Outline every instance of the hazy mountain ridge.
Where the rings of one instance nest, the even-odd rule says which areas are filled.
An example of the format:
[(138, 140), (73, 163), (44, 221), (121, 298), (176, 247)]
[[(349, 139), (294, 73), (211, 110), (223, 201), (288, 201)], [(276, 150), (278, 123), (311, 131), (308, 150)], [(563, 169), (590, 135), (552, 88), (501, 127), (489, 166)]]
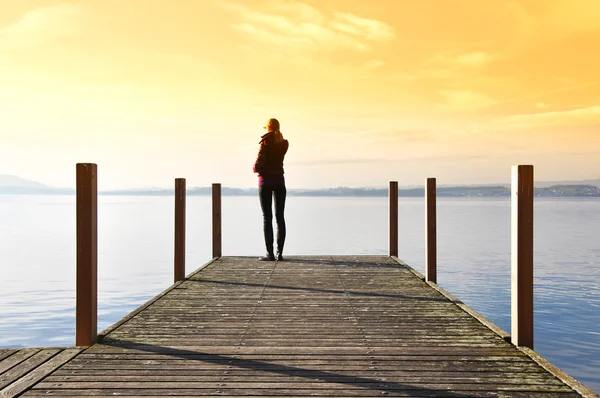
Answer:
[[(548, 182), (536, 182), (535, 196), (562, 197), (600, 197), (600, 179), (560, 182), (555, 184)], [(23, 194), (68, 195), (76, 193), (74, 188), (66, 188), (52, 187), (45, 184), (8, 175), (0, 175), (0, 194)], [(458, 186), (446, 185), (437, 185), (437, 197), (492, 197), (511, 196), (510, 185), (498, 185), (462, 185)], [(388, 188), (361, 188), (338, 187), (325, 189), (288, 189), (289, 196), (380, 197), (388, 195)], [(99, 192), (100, 195), (140, 196), (169, 196), (174, 194), (173, 188), (133, 189), (105, 190)], [(256, 196), (256, 188), (245, 189), (229, 187), (222, 187), (222, 196)], [(424, 187), (413, 188), (399, 187), (399, 197), (424, 197)], [(212, 187), (192, 187), (187, 189), (187, 196), (198, 196), (211, 195)]]
[(0, 174), (0, 188), (8, 187), (21, 188), (29, 188), (33, 189), (38, 188), (38, 189), (51, 188), (46, 185), (38, 182), (21, 178), (16, 176), (10, 175), (6, 175)]
[(75, 189), (67, 188), (52, 187), (42, 183), (35, 181), (25, 179), (11, 175), (0, 175), (0, 194), (68, 194), (75, 193)]

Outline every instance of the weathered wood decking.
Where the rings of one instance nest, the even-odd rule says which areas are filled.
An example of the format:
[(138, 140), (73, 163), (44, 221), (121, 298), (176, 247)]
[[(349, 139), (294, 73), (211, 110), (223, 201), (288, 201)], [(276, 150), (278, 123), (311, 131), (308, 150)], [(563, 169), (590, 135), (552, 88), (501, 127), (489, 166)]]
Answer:
[(304, 257), (294, 256), (283, 262), (260, 262), (252, 258), (228, 257), (221, 258), (167, 291), (104, 333), (103, 341), (87, 349), (32, 387), (22, 396), (165, 396), (169, 395), (190, 396), (414, 396), (478, 396), (574, 397), (581, 395), (462, 309), (455, 303), (417, 277), (414, 272), (388, 257)]
[(0, 397), (10, 397), (17, 396), (23, 392), (81, 352), (82, 348), (26, 348), (22, 349), (0, 349)]

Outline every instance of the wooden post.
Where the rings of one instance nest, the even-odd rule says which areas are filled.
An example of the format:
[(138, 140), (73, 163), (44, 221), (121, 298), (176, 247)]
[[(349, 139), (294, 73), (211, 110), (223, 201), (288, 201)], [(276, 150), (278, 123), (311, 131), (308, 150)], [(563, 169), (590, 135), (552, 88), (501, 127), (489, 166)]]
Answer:
[(389, 256), (398, 256), (398, 181), (390, 181), (389, 184)]
[(92, 346), (97, 339), (97, 165), (89, 163), (77, 163), (76, 168), (76, 279), (76, 346)]
[(426, 181), (426, 257), (426, 280), (437, 283), (437, 251), (436, 228), (436, 178), (427, 178)]
[(185, 255), (186, 233), (186, 182), (185, 178), (175, 178), (175, 229), (174, 252), (174, 283), (185, 279)]
[(511, 242), (511, 306), (512, 330), (511, 335), (512, 343), (518, 346), (524, 346), (534, 349), (534, 314), (533, 291), (533, 246), (534, 234), (533, 223), (534, 201), (534, 170), (532, 165), (520, 165), (512, 167)]
[(214, 259), (216, 257), (221, 257), (222, 253), (222, 242), (221, 219), (221, 183), (212, 183), (212, 207), (213, 245), (213, 249), (212, 253)]

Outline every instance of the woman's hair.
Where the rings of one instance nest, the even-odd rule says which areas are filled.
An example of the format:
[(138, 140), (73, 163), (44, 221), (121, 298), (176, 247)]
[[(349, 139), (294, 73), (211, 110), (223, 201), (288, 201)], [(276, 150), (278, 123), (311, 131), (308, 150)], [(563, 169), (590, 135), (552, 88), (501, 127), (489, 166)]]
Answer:
[(277, 143), (282, 142), (284, 139), (282, 134), (281, 131), (277, 130), (274, 134), (274, 142)]
[(276, 143), (280, 142), (284, 140), (283, 136), (280, 130), (280, 124), (278, 120), (274, 118), (272, 118), (267, 121), (265, 128), (272, 130), (274, 133), (274, 140)]

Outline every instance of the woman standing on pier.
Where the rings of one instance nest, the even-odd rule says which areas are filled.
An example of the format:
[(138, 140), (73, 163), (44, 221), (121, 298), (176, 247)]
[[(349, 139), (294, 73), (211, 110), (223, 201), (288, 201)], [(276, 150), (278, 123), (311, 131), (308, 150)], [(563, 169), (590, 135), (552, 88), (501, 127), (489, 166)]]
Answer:
[[(268, 132), (261, 137), (259, 152), (252, 171), (258, 174), (259, 182), (259, 197), (263, 215), (263, 228), (267, 254), (263, 257), (259, 257), (260, 261), (268, 261), (283, 260), (282, 255), (286, 234), (286, 228), (284, 214), (286, 195), (286, 189), (284, 177), (283, 161), (289, 146), (288, 141), (284, 139), (280, 129), (280, 125), (278, 119), (270, 118), (264, 127)], [(274, 197), (275, 213), (277, 228), (277, 252), (275, 256), (273, 249), (272, 205)]]

